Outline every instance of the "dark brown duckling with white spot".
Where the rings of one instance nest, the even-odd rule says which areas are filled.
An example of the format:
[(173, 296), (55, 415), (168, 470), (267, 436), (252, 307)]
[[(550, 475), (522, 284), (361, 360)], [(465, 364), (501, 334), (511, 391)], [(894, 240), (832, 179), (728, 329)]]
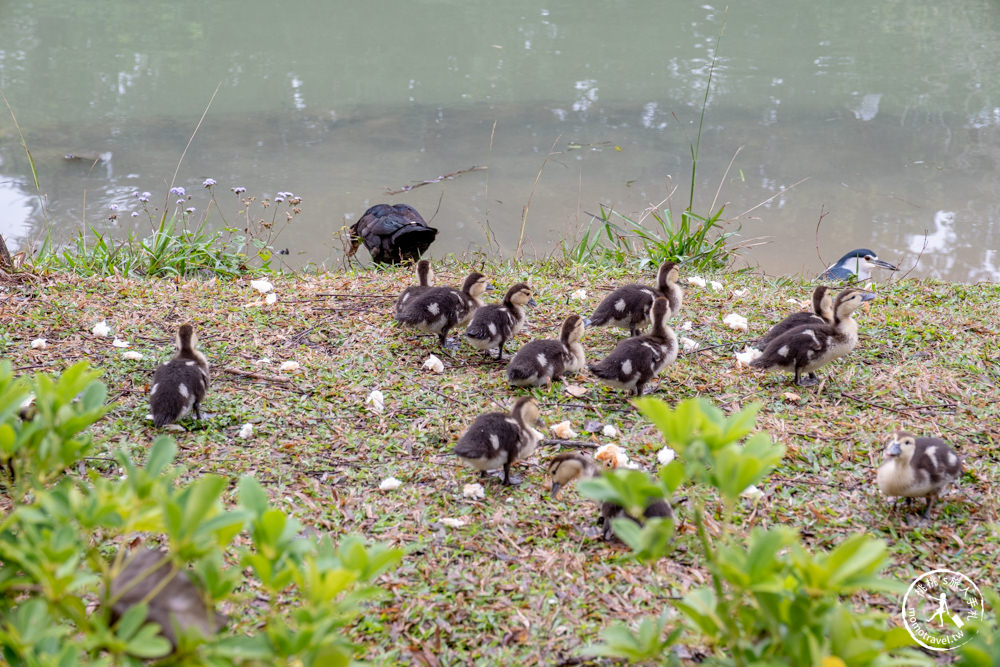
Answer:
[(763, 351), (771, 341), (786, 332), (799, 326), (809, 325), (832, 324), (834, 320), (833, 311), (833, 303), (829, 288), (823, 284), (815, 288), (812, 294), (813, 312), (798, 312), (791, 314), (770, 328), (767, 333), (752, 345), (755, 349)]
[[(547, 469), (552, 480), (551, 496), (557, 499), (559, 490), (568, 483), (578, 479), (589, 479), (599, 476), (603, 471), (596, 461), (583, 454), (577, 453), (563, 453), (552, 458)], [(636, 519), (627, 514), (622, 506), (609, 501), (603, 501), (600, 508), (603, 540), (611, 540), (614, 536), (612, 521), (618, 518), (629, 518), (638, 523)], [(653, 500), (645, 509), (642, 516), (646, 519), (655, 518), (673, 518), (673, 512), (669, 503), (664, 500)]]
[(897, 431), (890, 436), (885, 455), (885, 462), (878, 468), (877, 483), (884, 496), (906, 497), (909, 504), (911, 498), (926, 497), (928, 501), (922, 516), (927, 517), (934, 502), (946, 488), (960, 476), (962, 471), (962, 459), (947, 443), (937, 438), (917, 437), (905, 431)]
[(482, 304), (480, 297), (487, 287), (487, 279), (481, 273), (473, 272), (466, 278), (461, 291), (448, 287), (432, 287), (409, 299), (397, 314), (396, 319), (402, 324), (413, 327), (425, 332), (437, 334), (442, 347), (448, 347), (447, 334), (452, 328), (465, 324)]
[(520, 479), (510, 477), (510, 466), (516, 461), (526, 458), (534, 452), (542, 438), (542, 434), (534, 428), (539, 419), (538, 403), (533, 397), (522, 397), (515, 401), (510, 413), (494, 412), (479, 415), (468, 429), (462, 435), (453, 451), (461, 460), (480, 471), (480, 476), (484, 478), (489, 470), (503, 469), (503, 484), (508, 486), (520, 483)]
[[(864, 303), (875, 298), (875, 294), (857, 289), (846, 289), (839, 294), (834, 304), (834, 323), (803, 325), (790, 330), (772, 340), (760, 356), (751, 362), (750, 366), (766, 370), (793, 372), (795, 384), (802, 386), (811, 386), (819, 383), (813, 371), (845, 355), (855, 348), (858, 340), (857, 324), (852, 317), (853, 312)], [(808, 377), (802, 377), (801, 373), (809, 373)]]
[(631, 284), (618, 287), (602, 300), (587, 323), (588, 326), (600, 326), (611, 325), (629, 330), (631, 336), (638, 336), (652, 320), (650, 314), (653, 303), (659, 297), (666, 298), (670, 308), (670, 317), (676, 316), (682, 304), (683, 292), (678, 283), (679, 274), (676, 264), (668, 261), (661, 265), (658, 271), (656, 288), (638, 284)]
[(158, 367), (154, 374), (149, 396), (154, 425), (158, 428), (177, 421), (193, 410), (197, 419), (201, 420), (200, 404), (207, 392), (209, 385), (209, 364), (205, 356), (197, 348), (197, 337), (191, 324), (182, 324), (177, 333), (175, 345), (178, 351), (175, 357)]
[(509, 384), (516, 386), (546, 386), (559, 379), (565, 374), (580, 371), (585, 363), (585, 351), (580, 341), (584, 328), (583, 318), (573, 313), (562, 324), (559, 340), (546, 339), (532, 341), (521, 347), (508, 364), (506, 373)]
[(603, 383), (610, 386), (625, 389), (637, 396), (641, 396), (646, 384), (677, 358), (678, 346), (676, 335), (666, 323), (672, 312), (666, 298), (660, 297), (653, 304), (651, 311), (653, 327), (650, 333), (621, 340), (612, 352), (600, 362), (589, 366), (591, 372)]
[(488, 304), (477, 309), (465, 332), (466, 339), (474, 348), (484, 351), (497, 347), (497, 361), (502, 360), (504, 344), (521, 330), (526, 320), (525, 305), (535, 305), (531, 287), (524, 283), (517, 283), (508, 290), (501, 304)]
[(418, 284), (408, 287), (401, 293), (393, 307), (393, 312), (396, 317), (409, 299), (424, 293), (433, 286), (434, 278), (434, 273), (428, 260), (419, 260), (416, 265), (416, 273)]

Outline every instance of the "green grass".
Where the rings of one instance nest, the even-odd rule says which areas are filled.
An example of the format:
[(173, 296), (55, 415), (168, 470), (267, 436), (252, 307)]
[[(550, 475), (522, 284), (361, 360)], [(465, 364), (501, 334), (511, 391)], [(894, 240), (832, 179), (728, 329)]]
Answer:
[[(169, 357), (173, 331), (181, 321), (193, 320), (214, 372), (204, 420), (178, 436), (179, 458), (191, 474), (253, 475), (265, 485), (272, 499), (320, 534), (357, 532), (408, 550), (401, 567), (381, 579), (389, 594), (352, 631), (375, 664), (410, 664), (434, 657), (442, 664), (553, 664), (577, 658), (609, 622), (657, 614), (704, 578), (684, 502), (676, 503), (680, 521), (675, 555), (648, 568), (635, 562), (623, 546), (597, 540), (596, 507), (569, 488), (556, 502), (545, 491), (544, 463), (558, 448), (550, 445), (518, 468), (526, 483), (510, 490), (488, 480), (484, 502), (464, 499), (461, 486), (478, 479), (448, 453), (462, 430), (478, 415), (526, 392), (505, 386), (502, 368), (465, 346), (454, 355), (440, 352), (433, 337), (397, 328), (389, 311), (401, 285), (413, 283), (410, 269), (273, 278), (279, 299), (268, 307), (245, 280), (102, 279), (56, 274), (9, 287), (0, 352), (24, 372), (61, 369), (84, 357), (101, 369), (116, 407), (95, 428), (104, 449), (129, 444), (140, 459), (157, 432), (146, 423), (148, 382), (157, 363)], [(854, 353), (819, 372), (825, 383), (819, 388), (795, 389), (785, 378), (736, 368), (731, 351), (794, 308), (786, 299), (806, 300), (812, 286), (793, 280), (715, 273), (724, 290), (686, 286), (685, 304), (674, 328), (712, 349), (682, 356), (651, 388), (670, 404), (694, 396), (707, 396), (728, 413), (756, 400), (765, 404), (757, 423), (789, 450), (777, 470), (761, 484), (762, 498), (742, 501), (735, 514), (740, 530), (784, 524), (798, 528), (809, 548), (828, 548), (854, 532), (867, 532), (888, 542), (895, 564), (887, 573), (904, 581), (936, 566), (956, 569), (988, 588), (998, 582), (997, 481), (1000, 476), (1000, 364), (1000, 286), (909, 280), (880, 285), (870, 310), (857, 314), (862, 340)], [(942, 499), (928, 524), (881, 498), (873, 482), (885, 435), (901, 427), (947, 439), (967, 459), (960, 486)], [(501, 290), (527, 276), (539, 305), (529, 312), (529, 328), (507, 347), (515, 349), (531, 338), (554, 336), (570, 311), (587, 315), (615, 283), (652, 280), (628, 267), (549, 264), (487, 266), (484, 270)], [(569, 396), (561, 385), (535, 390), (547, 425), (568, 419), (579, 433), (587, 419), (614, 424), (630, 457), (652, 470), (660, 443), (656, 430), (636, 413), (621, 392), (608, 390), (584, 373), (569, 380), (588, 389), (584, 397)], [(88, 333), (103, 318), (146, 359), (125, 362), (119, 349)], [(622, 332), (594, 328), (583, 335), (590, 361), (611, 350)], [(451, 263), (436, 266), (439, 284), (459, 284), (471, 265)], [(750, 318), (750, 335), (726, 329), (721, 317), (734, 311)], [(376, 387), (386, 394), (386, 412), (374, 413), (364, 398)], [(441, 376), (420, 370), (430, 352), (445, 360)], [(391, 474), (404, 482), (395, 492), (379, 492), (378, 484)], [(235, 436), (244, 422), (255, 424), (255, 437), (244, 441)], [(276, 367), (288, 359), (302, 364), (299, 373), (280, 373)], [(858, 606), (899, 602), (859, 596)], [(37, 336), (49, 339), (45, 350), (28, 349)], [(460, 517), (468, 524), (455, 530), (441, 520)], [(580, 287), (589, 293), (583, 302), (570, 297)], [(254, 620), (234, 619), (236, 630)], [(606, 439), (580, 435), (595, 444)]]

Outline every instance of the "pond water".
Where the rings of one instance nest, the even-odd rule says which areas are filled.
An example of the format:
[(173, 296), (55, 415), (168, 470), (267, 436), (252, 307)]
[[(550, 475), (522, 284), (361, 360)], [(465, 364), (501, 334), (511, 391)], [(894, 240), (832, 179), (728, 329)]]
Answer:
[[(288, 190), (301, 197), (301, 211), (274, 241), (290, 264), (340, 265), (343, 249), (337, 233), (375, 202), (409, 202), (441, 230), (431, 255), (497, 249), (509, 255), (516, 246), (526, 206), (526, 255), (545, 256), (579, 237), (602, 204), (633, 217), (667, 198), (675, 216), (686, 206), (691, 182), (691, 153), (713, 58), (717, 58), (706, 108), (694, 200), (697, 213), (721, 203), (743, 238), (768, 241), (743, 252), (741, 261), (775, 274), (819, 272), (840, 253), (863, 245), (916, 274), (963, 281), (1000, 280), (1000, 5), (987, 0), (847, 0), (841, 3), (753, 0), (731, 7), (662, 0), (495, 3), (421, 0), (354, 3), (308, 0), (280, 5), (259, 0), (153, 3), (6, 0), (0, 8), (0, 88), (14, 111), (37, 170), (41, 199), (15, 125), (5, 108), (0, 119), (0, 230), (14, 251), (49, 234), (65, 242), (86, 226), (145, 234), (151, 222), (132, 193), (150, 191), (149, 206), (177, 208), (170, 185), (186, 187), (190, 224), (241, 226), (236, 186), (257, 197), (250, 211), (283, 218), (286, 208), (260, 210), (260, 200)], [(395, 195), (386, 192), (475, 166), (488, 167)], [(216, 209), (201, 183), (215, 178)], [(184, 151), (217, 86), (217, 92), (190, 146)]]

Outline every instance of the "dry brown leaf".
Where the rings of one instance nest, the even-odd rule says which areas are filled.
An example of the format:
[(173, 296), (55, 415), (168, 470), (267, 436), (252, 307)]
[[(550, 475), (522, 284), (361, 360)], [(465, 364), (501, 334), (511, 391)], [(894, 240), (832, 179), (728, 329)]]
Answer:
[(588, 389), (580, 385), (574, 384), (566, 384), (565, 389), (566, 393), (574, 397), (578, 398), (583, 396), (588, 393)]

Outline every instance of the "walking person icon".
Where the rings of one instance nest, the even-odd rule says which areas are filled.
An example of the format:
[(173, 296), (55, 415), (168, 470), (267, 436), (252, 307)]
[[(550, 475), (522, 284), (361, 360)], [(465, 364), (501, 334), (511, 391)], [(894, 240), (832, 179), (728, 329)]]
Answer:
[(941, 593), (938, 602), (938, 607), (936, 612), (927, 620), (931, 624), (935, 618), (940, 618), (941, 624), (945, 625), (945, 614), (947, 613), (950, 618), (951, 616), (947, 602), (947, 597), (945, 593)]

